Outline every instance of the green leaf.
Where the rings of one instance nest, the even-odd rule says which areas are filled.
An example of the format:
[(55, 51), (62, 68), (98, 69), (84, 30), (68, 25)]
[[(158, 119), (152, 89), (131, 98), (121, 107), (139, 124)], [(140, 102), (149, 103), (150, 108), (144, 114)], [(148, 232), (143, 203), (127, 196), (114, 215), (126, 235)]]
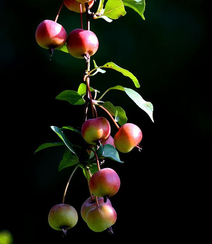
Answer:
[(130, 7), (131, 8), (139, 14), (143, 19), (144, 21), (145, 19), (144, 15), (145, 7), (146, 5), (145, 0), (122, 0), (124, 4), (124, 6)]
[(63, 126), (62, 129), (67, 129), (75, 132), (81, 135), (81, 132), (73, 127), (71, 126)]
[(86, 102), (85, 101), (80, 95), (78, 92), (71, 90), (67, 90), (62, 92), (56, 97), (56, 99), (66, 101), (70, 103), (72, 105), (82, 105)]
[(64, 46), (60, 47), (61, 48), (57, 48), (55, 49), (63, 52), (68, 53), (69, 53), (67, 47), (67, 43), (65, 43)]
[[(81, 96), (85, 95), (86, 93), (86, 84), (82, 83), (81, 83), (78, 88), (78, 89), (77, 93)], [(91, 92), (99, 93), (101, 92), (91, 87), (90, 88)]]
[(119, 154), (115, 147), (111, 146), (113, 145), (107, 144), (103, 146), (102, 155), (102, 157), (109, 158), (112, 160), (113, 160), (120, 163), (124, 163), (124, 162), (120, 160)]
[(105, 6), (105, 8), (103, 16), (105, 16), (111, 19), (115, 20), (122, 16), (126, 15), (126, 13), (123, 2), (122, 0), (108, 0)]
[(36, 153), (44, 149), (58, 146), (64, 146), (64, 143), (62, 142), (57, 142), (53, 143), (45, 143), (39, 146), (34, 153)]
[(73, 146), (72, 144), (67, 138), (62, 130), (63, 129), (59, 129), (61, 128), (54, 126), (49, 127), (56, 133), (65, 144), (70, 151), (77, 156), (77, 155), (74, 149), (73, 150)]
[(108, 62), (102, 66), (99, 67), (102, 68), (109, 68), (117, 71), (121, 73), (125, 76), (130, 78), (133, 82), (136, 88), (140, 88), (140, 85), (138, 79), (129, 71), (125, 69), (120, 67), (114, 63), (112, 62)]
[(115, 119), (119, 124), (121, 126), (126, 123), (128, 119), (127, 118), (126, 113), (123, 108), (122, 108), (118, 106), (114, 106), (111, 102), (107, 101), (108, 102), (105, 102), (102, 106), (106, 108), (110, 113), (111, 115), (115, 117)]
[(153, 104), (150, 102), (145, 101), (141, 96), (141, 95), (132, 89), (128, 88), (119, 85), (110, 88), (102, 95), (100, 99), (102, 99), (102, 98), (105, 94), (111, 90), (117, 90), (124, 91), (137, 105), (139, 107), (149, 115), (150, 119), (154, 122), (153, 116), (153, 112), (154, 108), (153, 109)]
[(64, 153), (63, 158), (60, 163), (58, 169), (60, 171), (65, 168), (70, 167), (79, 163), (79, 161), (78, 157), (70, 152), (70, 150), (66, 149)]

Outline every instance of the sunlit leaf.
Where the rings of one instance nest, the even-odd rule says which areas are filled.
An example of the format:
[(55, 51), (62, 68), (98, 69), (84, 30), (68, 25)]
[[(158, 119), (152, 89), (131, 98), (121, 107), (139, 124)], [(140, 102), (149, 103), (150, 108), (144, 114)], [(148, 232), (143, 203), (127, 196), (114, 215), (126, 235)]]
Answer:
[(56, 99), (66, 101), (70, 103), (72, 105), (83, 105), (85, 102), (86, 101), (82, 98), (78, 92), (71, 90), (66, 90), (62, 92), (56, 97)]
[(145, 0), (122, 0), (124, 4), (124, 6), (130, 7), (131, 8), (140, 15), (143, 19), (144, 21), (145, 19), (144, 15), (145, 7), (146, 5)]
[(111, 19), (115, 19), (114, 20), (119, 18), (120, 17), (125, 15), (126, 13), (123, 2), (122, 0), (108, 0), (105, 6), (104, 13), (103, 15)]

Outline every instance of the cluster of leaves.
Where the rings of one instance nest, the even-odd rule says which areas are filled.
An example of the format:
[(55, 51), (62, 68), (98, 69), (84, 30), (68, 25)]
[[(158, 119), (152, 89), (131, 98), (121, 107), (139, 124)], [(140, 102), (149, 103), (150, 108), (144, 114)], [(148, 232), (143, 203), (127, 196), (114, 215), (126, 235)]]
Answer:
[[(119, 153), (113, 146), (108, 144), (104, 145), (100, 145), (96, 148), (89, 154), (86, 151), (91, 149), (86, 144), (81, 135), (81, 132), (75, 128), (71, 126), (64, 126), (60, 128), (56, 126), (51, 126), (51, 129), (58, 135), (62, 142), (47, 143), (41, 144), (35, 152), (48, 148), (52, 147), (61, 146), (67, 146), (62, 159), (59, 165), (59, 171), (65, 168), (75, 165), (79, 165), (82, 169), (89, 168), (92, 173), (97, 170), (96, 160), (96, 156), (101, 160), (110, 159), (118, 162), (123, 163), (120, 158)], [(103, 101), (104, 96), (111, 90), (116, 90), (124, 92), (139, 108), (146, 112), (153, 122), (153, 107), (152, 103), (144, 100), (139, 93), (134, 90), (130, 88), (124, 87), (119, 85), (108, 88), (97, 100), (96, 96), (101, 93), (95, 89), (90, 87), (91, 92), (95, 94), (93, 101), (93, 106), (99, 107), (104, 109), (114, 120), (120, 126), (127, 123), (128, 119), (125, 111), (122, 107), (113, 105), (110, 101)], [(85, 97), (87, 88), (85, 83), (81, 83), (76, 91), (72, 90), (66, 90), (57, 95), (56, 99), (68, 102), (72, 105), (77, 105), (75, 106), (84, 105), (86, 102)], [(113, 62), (109, 62), (101, 66), (97, 66), (96, 62), (94, 60), (94, 68), (85, 76), (93, 76), (100, 72), (101, 73), (106, 73), (105, 69), (112, 69), (124, 75), (132, 80), (136, 88), (139, 88), (140, 86), (138, 79), (129, 71), (125, 69), (120, 67)], [(64, 132), (65, 130), (69, 130), (76, 133), (80, 136), (82, 140), (80, 145), (74, 145), (67, 137)]]

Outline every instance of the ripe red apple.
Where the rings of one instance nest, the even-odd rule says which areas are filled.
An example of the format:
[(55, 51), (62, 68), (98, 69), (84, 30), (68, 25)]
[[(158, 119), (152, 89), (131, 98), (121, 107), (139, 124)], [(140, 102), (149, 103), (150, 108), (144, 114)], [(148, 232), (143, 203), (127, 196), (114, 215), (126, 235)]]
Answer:
[(99, 46), (99, 42), (97, 37), (94, 32), (88, 30), (80, 29), (75, 29), (69, 34), (67, 42), (67, 48), (69, 52), (72, 56), (76, 58), (83, 59), (84, 57), (89, 55), (90, 56), (94, 55), (97, 51)]
[(77, 2), (82, 3), (87, 3), (93, 0), (76, 0)]
[(84, 139), (87, 143), (92, 145), (96, 145), (96, 142), (100, 140), (101, 141), (105, 141), (109, 137), (111, 130), (110, 124), (106, 118), (102, 117), (97, 117), (99, 118), (90, 119), (84, 122), (81, 129), (81, 132)]
[(50, 226), (54, 229), (59, 231), (65, 229), (69, 229), (75, 226), (78, 220), (78, 216), (77, 212), (73, 206), (66, 204), (58, 204), (54, 206), (53, 206), (50, 211), (48, 217), (48, 222)]
[(67, 34), (63, 26), (56, 22), (51, 20), (43, 20), (38, 26), (36, 30), (35, 37), (37, 42), (41, 47), (46, 48), (58, 48), (64, 45), (67, 39)]
[(109, 168), (104, 168), (94, 173), (90, 179), (89, 184), (90, 191), (96, 196), (102, 197), (105, 196), (111, 197), (117, 193), (120, 187), (121, 181), (120, 183), (120, 179), (118, 175), (113, 169)]
[(138, 126), (134, 124), (130, 123), (126, 123), (119, 129), (114, 138), (115, 147), (121, 152), (123, 153), (127, 153), (129, 152), (141, 142), (142, 138), (143, 137), (142, 132)]
[[(77, 13), (80, 13), (80, 3), (78, 1), (74, 0), (65, 0), (64, 3), (65, 6), (70, 10)], [(92, 0), (88, 2), (89, 9), (93, 6), (94, 2), (94, 0)], [(84, 3), (82, 3), (82, 13), (86, 12), (86, 7)]]
[(86, 222), (88, 226), (92, 231), (97, 232), (101, 232), (107, 229), (113, 225), (114, 225), (117, 219), (117, 214), (115, 210), (111, 205), (104, 203), (100, 205), (95, 207), (96, 208), (90, 209), (87, 213), (86, 218)]
[[(93, 201), (90, 196), (89, 198), (87, 198), (84, 202), (81, 207), (81, 215), (84, 221), (86, 221), (86, 215), (89, 210), (95, 208), (97, 206), (95, 198)], [(100, 205), (104, 203), (104, 198), (102, 197), (98, 197), (98, 204)], [(110, 201), (107, 197), (107, 199), (105, 203), (112, 206)]]
[(102, 145), (106, 145), (107, 144), (111, 145), (115, 147), (114, 140), (114, 138), (110, 135), (108, 139), (103, 143), (102, 144)]

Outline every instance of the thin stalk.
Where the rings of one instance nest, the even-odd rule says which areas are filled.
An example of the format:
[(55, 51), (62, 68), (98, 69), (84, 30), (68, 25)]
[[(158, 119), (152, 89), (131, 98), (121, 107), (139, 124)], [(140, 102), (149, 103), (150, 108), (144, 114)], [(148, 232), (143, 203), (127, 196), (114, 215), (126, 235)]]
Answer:
[(65, 188), (62, 200), (63, 205), (64, 204), (67, 191), (71, 180), (74, 174), (79, 166), (79, 164), (77, 165), (76, 166), (72, 172), (69, 178)]
[(94, 201), (94, 197), (91, 192), (89, 186), (89, 180), (92, 175), (91, 174), (90, 170), (87, 168), (85, 168), (87, 181), (88, 185), (89, 191), (92, 201)]
[(83, 29), (83, 20), (82, 7), (82, 3), (80, 3), (80, 13), (81, 25), (81, 29)]
[(63, 0), (61, 4), (57, 14), (54, 21), (57, 22), (58, 19), (62, 8), (64, 3), (64, 0)]

